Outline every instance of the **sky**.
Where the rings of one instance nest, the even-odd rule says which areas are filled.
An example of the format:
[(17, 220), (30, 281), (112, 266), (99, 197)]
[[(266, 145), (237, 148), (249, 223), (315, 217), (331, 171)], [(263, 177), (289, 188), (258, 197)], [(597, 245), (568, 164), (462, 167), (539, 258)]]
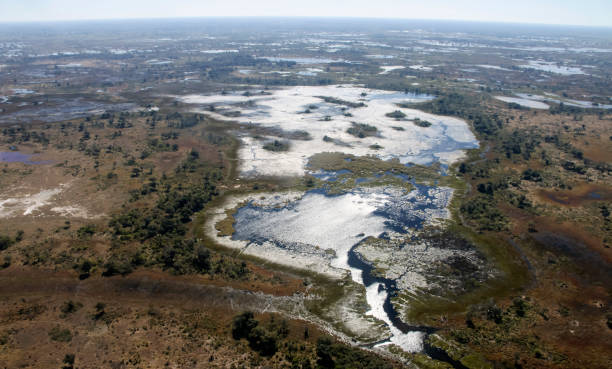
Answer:
[(434, 0), (253, 0), (0, 0), (0, 22), (76, 20), (103, 19), (158, 18), (225, 16), (319, 16), (462, 20), (500, 22), (580, 25), (612, 27), (612, 0)]

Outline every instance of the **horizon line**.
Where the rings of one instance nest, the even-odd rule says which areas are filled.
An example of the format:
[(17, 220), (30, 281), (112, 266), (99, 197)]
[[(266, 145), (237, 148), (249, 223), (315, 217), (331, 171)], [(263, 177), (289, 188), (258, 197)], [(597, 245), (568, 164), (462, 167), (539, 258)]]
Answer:
[(209, 19), (288, 19), (292, 18), (299, 19), (343, 19), (366, 20), (410, 21), (450, 22), (478, 23), (485, 24), (494, 24), (524, 26), (572, 27), (612, 29), (612, 25), (596, 25), (572, 24), (507, 21), (493, 21), (481, 20), (459, 19), (413, 18), (378, 17), (346, 16), (301, 16), (291, 15), (283, 16), (279, 15), (269, 16), (260, 16), (262, 15), (250, 16), (213, 15), (211, 16), (188, 16), (166, 17), (137, 17), (115, 18), (94, 18), (72, 19), (59, 19), (47, 20), (43, 19), (27, 20), (18, 20), (14, 21), (8, 20), (0, 20), (0, 25), (37, 24), (64, 23), (97, 22), (128, 21), (169, 20), (186, 20)]

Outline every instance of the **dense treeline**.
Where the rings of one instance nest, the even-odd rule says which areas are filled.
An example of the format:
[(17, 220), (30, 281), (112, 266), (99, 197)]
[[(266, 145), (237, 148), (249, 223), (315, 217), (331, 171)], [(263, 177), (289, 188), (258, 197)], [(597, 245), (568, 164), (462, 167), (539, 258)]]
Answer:
[(173, 178), (164, 177), (159, 183), (153, 180), (145, 183), (138, 195), (156, 194), (157, 200), (153, 206), (146, 208), (134, 208), (116, 215), (109, 221), (109, 226), (116, 243), (125, 244), (137, 242), (145, 246), (137, 252), (113, 254), (104, 265), (104, 275), (108, 276), (129, 273), (134, 268), (140, 265), (155, 265), (174, 274), (199, 274), (222, 275), (227, 278), (238, 279), (246, 277), (249, 273), (246, 263), (237, 261), (214, 254), (199, 240), (185, 238), (190, 223), (194, 214), (199, 211), (218, 194), (216, 183), (223, 178), (218, 168), (212, 167), (200, 159), (199, 153), (192, 150), (177, 168)]
[(218, 193), (215, 186), (209, 179), (205, 179), (201, 186), (186, 188), (175, 188), (167, 189), (165, 193), (161, 194), (156, 206), (150, 209), (134, 209), (122, 214), (113, 217), (109, 224), (114, 235), (123, 241), (134, 240), (144, 241), (157, 236), (183, 236), (187, 230), (185, 224), (191, 221), (191, 216), (198, 211)]

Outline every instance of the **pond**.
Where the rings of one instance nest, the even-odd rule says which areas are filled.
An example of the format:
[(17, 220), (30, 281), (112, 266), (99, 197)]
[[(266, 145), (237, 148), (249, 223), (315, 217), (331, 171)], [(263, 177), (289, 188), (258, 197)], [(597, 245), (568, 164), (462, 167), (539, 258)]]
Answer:
[(19, 152), (13, 151), (11, 152), (0, 152), (0, 162), (5, 162), (12, 163), (16, 162), (30, 165), (34, 165), (45, 164), (50, 163), (50, 161), (32, 161), (31, 158), (39, 154), (26, 154)]

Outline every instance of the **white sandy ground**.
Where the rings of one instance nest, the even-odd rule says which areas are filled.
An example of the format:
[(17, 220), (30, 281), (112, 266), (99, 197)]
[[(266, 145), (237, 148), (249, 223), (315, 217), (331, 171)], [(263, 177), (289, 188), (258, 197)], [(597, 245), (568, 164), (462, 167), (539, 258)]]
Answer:
[(431, 67), (420, 65), (411, 65), (413, 66), (409, 66), (409, 68), (415, 70), (426, 71), (428, 72), (433, 70), (433, 68)]
[(540, 70), (546, 72), (558, 74), (562, 75), (566, 75), (587, 74), (579, 67), (571, 67), (558, 65), (553, 62), (548, 62), (540, 60), (530, 60), (527, 64), (523, 65), (519, 65), (520, 68), (533, 69)]
[(475, 66), (486, 69), (491, 69), (503, 71), (511, 71), (510, 69), (504, 68), (500, 66), (492, 65), (481, 64)]
[(397, 70), (403, 69), (406, 67), (402, 66), (380, 66), (381, 70), (382, 69), (384, 70), (378, 74), (384, 75), (382, 74), (387, 74), (392, 71)]
[(515, 103), (525, 107), (537, 109), (549, 109), (550, 106), (542, 102), (524, 98), (520, 98), (501, 96), (495, 96), (494, 98), (501, 101), (509, 103)]
[[(358, 189), (352, 192), (336, 196), (327, 196), (321, 193), (307, 193), (293, 192), (281, 194), (257, 194), (229, 198), (222, 207), (214, 210), (205, 226), (207, 234), (225, 246), (240, 249), (243, 253), (263, 258), (276, 263), (323, 274), (333, 278), (344, 278), (348, 272), (354, 282), (364, 285), (361, 271), (350, 267), (348, 263), (348, 253), (353, 246), (368, 237), (378, 237), (384, 232), (389, 231), (388, 222), (392, 219), (379, 213), (383, 209), (392, 216), (409, 213), (431, 225), (449, 217), (447, 206), (452, 196), (452, 189), (443, 187), (429, 189), (426, 196), (415, 189), (406, 195), (400, 188), (387, 187), (383, 188)], [(393, 326), (383, 308), (388, 292), (379, 289), (379, 282), (366, 287), (366, 299), (371, 309), (367, 314), (385, 322), (391, 331), (391, 342), (410, 352), (422, 351), (422, 334), (418, 332), (403, 333)], [(215, 224), (226, 217), (225, 210), (234, 208), (251, 201), (257, 208), (242, 208), (239, 214), (235, 214), (235, 237), (218, 237)], [(423, 287), (422, 277), (415, 274), (412, 289)], [(429, 209), (419, 209), (420, 205), (434, 206)], [(410, 284), (408, 273), (402, 280)], [(261, 239), (257, 242), (250, 242), (249, 239)], [(347, 320), (346, 325), (352, 326)]]
[[(359, 156), (374, 155), (386, 160), (397, 157), (402, 163), (428, 164), (434, 161), (450, 164), (465, 155), (462, 149), (439, 147), (449, 140), (456, 142), (463, 148), (477, 147), (477, 142), (466, 122), (461, 119), (430, 114), (414, 109), (399, 108), (395, 103), (421, 101), (425, 99), (401, 94), (352, 86), (299, 86), (274, 91), (268, 96), (243, 96), (239, 94), (217, 95), (189, 95), (178, 97), (182, 102), (201, 106), (192, 110), (226, 121), (237, 120), (272, 128), (279, 128), (287, 132), (301, 130), (309, 133), (313, 139), (306, 141), (292, 140), (288, 152), (273, 152), (262, 149), (266, 142), (245, 136), (239, 152), (241, 176), (301, 176), (305, 174), (305, 168), (309, 157), (320, 152), (342, 152)], [(358, 138), (346, 133), (352, 122), (365, 123), (377, 127), (380, 136), (374, 137)], [(341, 105), (326, 103), (315, 96), (328, 96), (356, 103), (363, 102), (365, 107), (341, 109)], [(241, 110), (242, 116), (238, 118), (229, 118), (206, 109), (210, 105), (215, 105), (218, 112), (222, 109)], [(406, 115), (406, 120), (398, 121), (384, 115), (399, 109)], [(416, 118), (428, 121), (433, 125), (426, 128), (419, 127), (408, 121)], [(324, 136), (346, 143), (349, 147), (323, 141)], [(309, 105), (317, 105), (319, 109), (311, 109), (311, 114), (302, 114)], [(251, 106), (235, 106), (249, 101), (253, 102)], [(383, 147), (377, 150), (369, 147), (375, 143)], [(396, 131), (393, 126), (402, 126), (404, 131)], [(326, 116), (331, 117), (330, 121), (323, 121)], [(353, 116), (344, 116), (348, 112)]]
[(77, 205), (58, 205), (59, 200), (58, 197), (70, 186), (66, 184), (63, 184), (56, 188), (43, 190), (37, 193), (14, 195), (10, 197), (0, 194), (0, 219), (22, 216), (32, 216), (55, 215), (83, 218), (94, 218), (88, 214), (86, 209)]

